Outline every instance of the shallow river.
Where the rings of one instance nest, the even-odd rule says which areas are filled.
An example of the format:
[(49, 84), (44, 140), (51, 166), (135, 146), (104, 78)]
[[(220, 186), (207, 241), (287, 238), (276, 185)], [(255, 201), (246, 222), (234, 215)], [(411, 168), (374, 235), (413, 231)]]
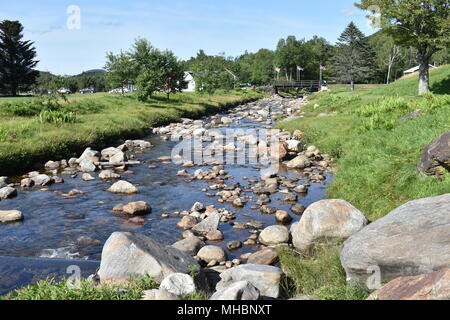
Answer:
[[(220, 208), (225, 208), (236, 213), (236, 222), (246, 222), (253, 219), (264, 222), (266, 227), (276, 223), (273, 215), (262, 215), (259, 210), (253, 210), (249, 207), (255, 205), (258, 197), (251, 192), (243, 192), (241, 196), (247, 195), (254, 197), (240, 210), (228, 203), (219, 204), (216, 197), (209, 197), (201, 190), (209, 187), (205, 180), (192, 180), (186, 177), (177, 177), (177, 172), (184, 168), (173, 163), (163, 164), (156, 159), (163, 156), (169, 156), (176, 142), (164, 141), (157, 135), (152, 135), (144, 139), (151, 142), (153, 147), (134, 155), (142, 164), (128, 168), (135, 173), (125, 175), (121, 178), (138, 186), (140, 193), (132, 196), (113, 194), (106, 191), (114, 182), (98, 180), (86, 182), (81, 179), (81, 174), (74, 178), (63, 176), (65, 183), (51, 186), (48, 191), (42, 191), (38, 188), (27, 190), (18, 189), (19, 194), (16, 199), (0, 201), (0, 210), (16, 209), (22, 211), (25, 218), (23, 222), (4, 225), (0, 225), (0, 288), (2, 282), (11, 282), (10, 276), (14, 271), (23, 272), (23, 263), (16, 261), (14, 269), (11, 260), (2, 259), (1, 256), (86, 260), (100, 261), (102, 246), (107, 239), (114, 231), (130, 231), (144, 234), (160, 242), (171, 244), (181, 239), (182, 230), (175, 228), (180, 216), (161, 217), (162, 214), (187, 210), (197, 201)], [(125, 215), (111, 212), (116, 204), (144, 200), (152, 206), (152, 213), (144, 217), (145, 224), (132, 224)], [(240, 183), (244, 191), (249, 185), (249, 179), (260, 177), (260, 171), (252, 166), (232, 165), (225, 165), (225, 170), (234, 179), (226, 180), (225, 184)], [(298, 197), (298, 202), (306, 207), (314, 202), (325, 198), (325, 189), (332, 177), (325, 173), (326, 179), (324, 184), (311, 184), (308, 193)], [(249, 235), (249, 230), (234, 230), (229, 223), (219, 225), (225, 237), (224, 241), (215, 244), (226, 248), (227, 241), (236, 240), (244, 241)], [(301, 218), (290, 211), (291, 203), (282, 202), (283, 194), (278, 193), (272, 196), (270, 206), (289, 212), (296, 222)], [(232, 128), (257, 128), (262, 125), (247, 119), (233, 123)], [(244, 246), (239, 250), (228, 252), (230, 260), (244, 253), (256, 251), (257, 247)], [(67, 193), (73, 189), (78, 189), (86, 193), (73, 199), (64, 199), (60, 193)], [(281, 168), (281, 174), (290, 178), (305, 179), (300, 171), (291, 171)], [(83, 245), (75, 241), (81, 236), (85, 236), (97, 241), (93, 244)], [(191, 173), (198, 169), (208, 169), (208, 167), (185, 168)], [(19, 285), (30, 280), (17, 280), (15, 284)], [(277, 105), (270, 108), (276, 111)], [(158, 166), (151, 169), (149, 165)]]

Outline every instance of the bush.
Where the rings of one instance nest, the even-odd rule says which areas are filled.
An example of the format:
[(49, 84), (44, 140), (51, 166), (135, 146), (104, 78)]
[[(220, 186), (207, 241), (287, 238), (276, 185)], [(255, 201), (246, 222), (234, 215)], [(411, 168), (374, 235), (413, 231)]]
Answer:
[(73, 123), (77, 122), (77, 118), (75, 113), (73, 112), (61, 111), (57, 110), (53, 111), (48, 110), (44, 110), (39, 114), (38, 118), (40, 123), (49, 123), (57, 125), (61, 125), (65, 123)]

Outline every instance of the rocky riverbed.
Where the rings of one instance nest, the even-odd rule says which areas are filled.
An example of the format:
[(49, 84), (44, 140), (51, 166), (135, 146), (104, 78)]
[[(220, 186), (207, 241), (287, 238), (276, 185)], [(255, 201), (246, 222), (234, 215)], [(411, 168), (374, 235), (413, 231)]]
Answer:
[[(0, 256), (100, 260), (103, 245), (112, 233), (118, 231), (144, 234), (165, 244), (173, 244), (194, 254), (197, 248), (207, 245), (222, 248), (225, 259), (206, 259), (206, 265), (231, 267), (238, 264), (265, 244), (275, 244), (273, 239), (278, 237), (276, 230), (262, 232), (265, 228), (278, 224), (285, 235), (291, 223), (298, 221), (305, 208), (310, 204), (325, 197), (325, 189), (332, 176), (327, 170), (332, 160), (314, 147), (307, 148), (301, 141), (301, 131), (292, 136), (286, 132), (269, 133), (265, 139), (259, 138), (252, 130), (270, 129), (278, 118), (293, 116), (305, 102), (301, 99), (286, 99), (274, 97), (239, 106), (228, 112), (199, 120), (185, 119), (181, 122), (153, 130), (153, 135), (142, 140), (120, 141), (114, 146), (97, 151), (89, 148), (78, 158), (66, 159), (51, 159), (39, 170), (17, 177), (0, 177), (0, 229), (3, 235), (0, 239)], [(190, 159), (171, 155), (180, 142), (195, 141)], [(231, 142), (226, 140), (227, 130), (239, 131)], [(271, 148), (270, 139), (283, 141), (274, 152)], [(220, 161), (220, 154), (234, 154), (232, 161)], [(198, 236), (199, 244), (191, 244), (191, 235)], [(288, 239), (283, 237), (275, 241), (286, 243)], [(260, 159), (255, 158), (256, 153), (263, 154)], [(201, 161), (197, 161), (199, 152)], [(210, 157), (205, 156), (207, 150)]]

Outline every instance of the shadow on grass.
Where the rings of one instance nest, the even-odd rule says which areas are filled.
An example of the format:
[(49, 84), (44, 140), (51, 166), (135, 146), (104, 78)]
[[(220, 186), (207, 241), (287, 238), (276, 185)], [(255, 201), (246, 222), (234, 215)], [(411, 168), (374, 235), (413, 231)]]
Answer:
[(433, 84), (431, 87), (431, 91), (435, 94), (450, 94), (450, 74), (449, 76), (441, 81), (438, 82)]

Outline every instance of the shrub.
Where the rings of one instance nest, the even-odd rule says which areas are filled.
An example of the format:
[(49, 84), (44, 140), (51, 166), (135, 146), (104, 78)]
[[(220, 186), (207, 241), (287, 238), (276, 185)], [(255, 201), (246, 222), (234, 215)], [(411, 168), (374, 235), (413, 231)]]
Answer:
[(73, 112), (61, 111), (57, 110), (53, 111), (49, 110), (44, 110), (39, 114), (38, 118), (40, 123), (49, 123), (57, 125), (60, 125), (66, 123), (75, 123), (77, 120), (76, 114)]

